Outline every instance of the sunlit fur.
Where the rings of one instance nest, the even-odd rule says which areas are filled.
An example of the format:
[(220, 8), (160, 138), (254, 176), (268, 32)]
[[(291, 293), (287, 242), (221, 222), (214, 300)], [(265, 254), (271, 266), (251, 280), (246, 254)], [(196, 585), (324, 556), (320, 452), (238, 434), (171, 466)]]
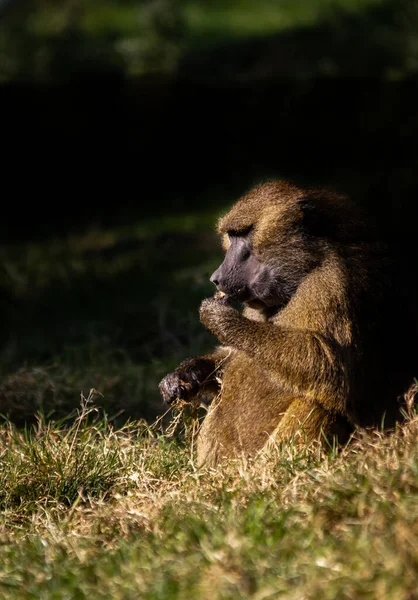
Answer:
[[(228, 249), (228, 231), (240, 232), (252, 227), (251, 240), (253, 251), (258, 259), (280, 275), (288, 290), (285, 303), (278, 300), (276, 308), (260, 309), (245, 307), (242, 313), (223, 301), (212, 298), (203, 301), (200, 311), (202, 324), (222, 343), (215, 354), (203, 359), (212, 366), (218, 385), (216, 398), (202, 426), (197, 443), (199, 464), (213, 465), (222, 458), (257, 452), (268, 443), (283, 440), (302, 432), (306, 441), (334, 435), (344, 442), (356, 426), (392, 426), (400, 417), (398, 397), (404, 394), (418, 372), (415, 350), (417, 338), (412, 319), (397, 279), (397, 272), (370, 221), (349, 199), (324, 190), (303, 189), (283, 181), (275, 181), (258, 186), (237, 202), (217, 225), (224, 249)], [(201, 357), (188, 362), (188, 369), (198, 368)]]

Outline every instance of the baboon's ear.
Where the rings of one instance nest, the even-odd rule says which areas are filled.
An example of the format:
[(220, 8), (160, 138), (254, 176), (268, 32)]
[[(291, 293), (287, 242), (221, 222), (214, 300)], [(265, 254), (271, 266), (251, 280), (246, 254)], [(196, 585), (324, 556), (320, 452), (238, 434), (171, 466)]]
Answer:
[(302, 217), (301, 226), (306, 233), (311, 236), (325, 236), (329, 234), (329, 225), (326, 216), (316, 202), (312, 198), (301, 197), (296, 202), (302, 212)]

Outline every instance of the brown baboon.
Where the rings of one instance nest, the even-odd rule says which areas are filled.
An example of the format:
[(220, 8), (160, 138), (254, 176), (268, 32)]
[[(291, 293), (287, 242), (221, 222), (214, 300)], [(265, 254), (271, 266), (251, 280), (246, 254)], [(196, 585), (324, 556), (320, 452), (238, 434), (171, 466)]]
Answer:
[[(269, 440), (281, 441), (302, 431), (305, 441), (335, 436), (340, 442), (345, 442), (355, 427), (393, 426), (402, 416), (400, 399), (418, 374), (417, 358), (415, 354), (416, 332), (397, 267), (370, 220), (349, 198), (324, 189), (304, 189), (284, 181), (274, 181), (257, 186), (237, 202), (227, 214), (219, 220), (218, 227), (226, 254), (222, 264), (210, 278), (218, 289), (214, 297), (203, 300), (200, 309), (201, 322), (222, 344), (211, 355), (188, 359), (160, 382), (160, 392), (168, 404), (178, 398), (189, 400), (204, 392), (218, 394), (202, 424), (197, 443), (198, 462), (213, 465), (224, 457), (253, 453), (263, 448)], [(234, 301), (245, 307), (242, 313), (232, 305)]]

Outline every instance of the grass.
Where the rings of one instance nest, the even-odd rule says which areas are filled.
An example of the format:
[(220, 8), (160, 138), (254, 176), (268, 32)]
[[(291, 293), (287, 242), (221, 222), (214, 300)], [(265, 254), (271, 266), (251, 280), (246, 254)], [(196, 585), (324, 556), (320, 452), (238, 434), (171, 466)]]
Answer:
[(303, 449), (284, 444), (268, 457), (234, 461), (213, 470), (196, 470), (188, 420), (183, 420), (183, 436), (171, 436), (157, 424), (152, 427), (134, 421), (119, 429), (95, 414), (94, 393), (83, 399), (77, 416), (71, 423), (45, 423), (42, 419), (22, 433), (9, 423), (0, 429), (1, 499), (0, 587), (2, 598), (221, 598), (260, 598), (319, 599), (351, 598), (414, 599), (418, 577), (418, 441), (418, 419), (413, 415), (403, 427), (384, 436), (377, 432), (360, 432), (352, 444), (339, 452), (322, 450), (314, 446)]
[[(178, 3), (184, 20), (187, 33), (191, 38), (204, 40), (208, 37), (230, 37), (268, 34), (294, 27), (313, 25), (337, 7), (355, 13), (376, 5), (382, 4), (385, 0), (319, 0), (313, 4), (310, 0), (301, 0), (296, 3), (291, 0), (261, 0), (256, 4), (250, 0), (236, 0), (226, 3), (221, 0), (213, 0), (204, 3), (199, 0), (186, 0)], [(114, 34), (129, 36), (137, 34), (141, 31), (141, 7), (137, 2), (128, 1), (123, 3), (107, 2), (99, 4), (94, 2), (88, 2), (80, 13), (79, 24), (81, 31), (85, 34), (95, 36)], [(64, 6), (58, 7), (48, 5), (34, 13), (28, 22), (28, 29), (38, 35), (60, 34), (64, 28), (71, 13), (71, 8)]]
[(184, 215), (132, 220), (131, 224), (111, 227), (91, 228), (49, 239), (2, 245), (0, 249), (0, 297), (2, 326), (4, 334), (0, 350), (0, 413), (19, 425), (32, 421), (36, 412), (41, 411), (46, 417), (65, 418), (74, 410), (78, 395), (94, 388), (100, 391), (100, 406), (121, 426), (129, 417), (155, 419), (163, 409), (158, 389), (160, 378), (187, 356), (201, 352), (213, 344), (213, 339), (199, 324), (198, 307), (202, 299), (213, 292), (209, 278), (221, 257), (221, 248), (214, 234), (214, 225), (220, 208), (215, 206), (208, 212), (189, 212)]
[[(190, 435), (193, 424), (184, 414), (153, 420), (164, 412), (157, 388), (160, 378), (186, 357), (206, 350), (214, 341), (199, 325), (197, 309), (201, 299), (213, 291), (208, 278), (222, 256), (213, 229), (218, 210), (215, 206), (209, 212), (135, 221), (130, 225), (96, 229), (48, 240), (0, 246), (0, 301), (3, 337), (0, 353), (0, 547), (0, 593), (2, 598), (222, 598), (350, 599), (354, 598), (411, 599), (416, 597), (418, 564), (417, 417), (390, 435), (362, 433), (354, 445), (337, 453), (312, 446), (303, 450), (285, 444), (266, 460), (244, 460), (209, 471), (196, 469)], [(263, 2), (212, 3), (185, 2), (190, 39), (202, 45), (223, 37), (249, 37), (316, 22), (331, 8), (331, 2)], [(85, 36), (107, 35), (116, 29), (127, 36), (136, 33), (137, 21), (129, 18), (128, 3), (115, 15), (110, 6), (82, 17)], [(48, 31), (40, 19), (35, 33), (49, 35), (62, 27), (59, 13)], [(347, 0), (344, 7), (359, 11), (366, 3)]]
[[(249, 0), (235, 0), (231, 2), (191, 0), (172, 0), (142, 4), (129, 0), (119, 3), (109, 1), (100, 3), (92, 1), (75, 6), (71, 3), (62, 3), (57, 6), (48, 2), (35, 8), (17, 7), (5, 13), (1, 30), (4, 38), (0, 54), (0, 75), (5, 80), (13, 79), (21, 71), (28, 76), (52, 78), (57, 77), (54, 68), (55, 60), (65, 70), (79, 62), (91, 61), (96, 69), (121, 69), (129, 76), (135, 76), (155, 70), (174, 72), (181, 57), (210, 51), (213, 46), (247, 39), (269, 37), (282, 32), (297, 31), (302, 27), (314, 28), (329, 21), (339, 29), (341, 16), (360, 16), (373, 8), (385, 7), (385, 0), (300, 0), (296, 2), (289, 0), (260, 0), (256, 3)], [(372, 18), (369, 28), (380, 27)], [(403, 38), (403, 32), (398, 32), (395, 39)], [(408, 50), (414, 57), (414, 47)]]
[(191, 39), (212, 42), (219, 38), (227, 38), (248, 37), (273, 34), (290, 29), (307, 26), (312, 26), (319, 23), (337, 8), (356, 14), (367, 8), (382, 4), (383, 0), (321, 0), (314, 2), (304, 0), (297, 2), (286, 0), (278, 2), (273, 0), (265, 0), (255, 3), (250, 0), (237, 0), (227, 3), (217, 0), (207, 4), (202, 2), (190, 1), (184, 3), (184, 14)]
[(57, 598), (174, 599), (260, 599), (269, 598), (334, 600), (348, 598), (413, 599), (418, 581), (418, 417), (412, 414), (405, 425), (393, 433), (360, 432), (352, 445), (339, 451), (281, 445), (268, 457), (234, 461), (215, 470), (196, 469), (192, 434), (197, 424), (186, 411), (165, 414), (156, 388), (160, 378), (181, 360), (214, 344), (198, 323), (197, 305), (212, 290), (207, 277), (222, 255), (212, 229), (220, 207), (205, 213), (188, 214), (182, 221), (173, 218), (133, 221), (130, 225), (91, 230), (54, 239), (3, 246), (0, 251), (3, 326), (8, 335), (2, 347), (0, 391), (0, 535), (0, 597), (7, 599)]

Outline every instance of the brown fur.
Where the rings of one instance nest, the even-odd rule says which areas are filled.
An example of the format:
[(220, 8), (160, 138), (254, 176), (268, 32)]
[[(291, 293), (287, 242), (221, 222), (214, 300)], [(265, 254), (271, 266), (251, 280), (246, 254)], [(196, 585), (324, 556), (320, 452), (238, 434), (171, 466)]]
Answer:
[(344, 443), (355, 426), (393, 426), (401, 416), (398, 397), (404, 394), (418, 372), (415, 353), (416, 333), (397, 272), (371, 223), (349, 199), (327, 191), (303, 189), (281, 180), (258, 186), (237, 202), (218, 224), (224, 250), (229, 248), (228, 232), (253, 228), (252, 245), (254, 253), (264, 265), (279, 266), (292, 290), (286, 305), (273, 309), (256, 309), (246, 306), (242, 314), (227, 302), (214, 297), (203, 301), (200, 311), (202, 324), (222, 343), (213, 356), (192, 358), (163, 380), (160, 388), (165, 399), (179, 394), (176, 385), (180, 376), (186, 379), (199, 371), (199, 365), (206, 364), (206, 372), (197, 376), (198, 384), (188, 397), (205, 390), (204, 382), (209, 381), (211, 393), (218, 394), (203, 423), (197, 442), (198, 462), (213, 465), (224, 457), (255, 453), (271, 442), (284, 440), (302, 431), (307, 441), (335, 435)]

